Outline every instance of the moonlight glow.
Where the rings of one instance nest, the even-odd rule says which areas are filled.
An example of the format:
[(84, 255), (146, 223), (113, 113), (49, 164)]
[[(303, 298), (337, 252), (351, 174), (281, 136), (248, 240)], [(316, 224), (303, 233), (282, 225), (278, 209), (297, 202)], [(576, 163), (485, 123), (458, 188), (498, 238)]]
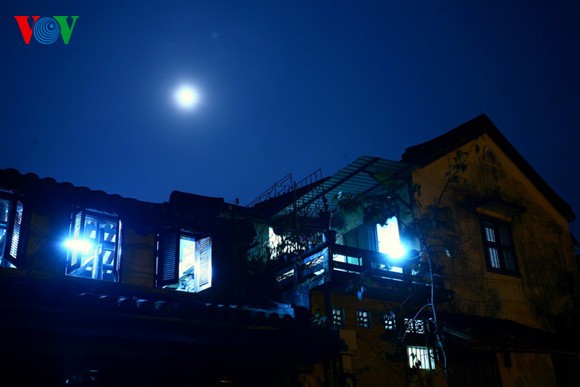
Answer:
[(175, 91), (174, 98), (179, 107), (188, 110), (193, 108), (199, 103), (200, 97), (199, 93), (196, 89), (191, 86), (187, 85), (182, 85)]

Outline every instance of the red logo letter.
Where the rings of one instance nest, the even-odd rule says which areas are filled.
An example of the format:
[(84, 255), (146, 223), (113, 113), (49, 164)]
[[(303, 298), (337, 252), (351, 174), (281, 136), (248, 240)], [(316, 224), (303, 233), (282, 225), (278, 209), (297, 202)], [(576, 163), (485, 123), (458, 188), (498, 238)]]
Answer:
[[(29, 44), (32, 34), (33, 33), (32, 28), (28, 23), (28, 16), (14, 16), (17, 22), (24, 40), (25, 44)], [(39, 18), (39, 16), (32, 16), (33, 20), (33, 25)]]

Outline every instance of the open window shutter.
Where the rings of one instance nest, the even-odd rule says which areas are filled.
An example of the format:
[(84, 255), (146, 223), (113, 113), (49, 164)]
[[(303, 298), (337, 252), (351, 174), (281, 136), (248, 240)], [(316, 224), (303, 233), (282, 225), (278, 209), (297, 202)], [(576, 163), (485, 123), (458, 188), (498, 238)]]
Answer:
[(369, 250), (378, 251), (379, 251), (379, 243), (378, 230), (379, 224), (374, 223), (374, 224), (369, 225), (367, 229), (368, 245), (367, 244)]
[(211, 287), (212, 283), (212, 246), (211, 237), (207, 237), (196, 241), (196, 255), (197, 265), (195, 273), (197, 291), (201, 291)]
[(19, 250), (19, 245), (23, 214), (23, 206), (20, 201), (16, 201), (15, 205), (15, 209), (14, 218), (12, 222), (10, 236), (10, 247), (8, 252), (10, 260), (16, 266), (18, 266), (17, 262)]
[[(72, 233), (72, 237), (74, 240), (78, 240), (81, 238), (84, 220), (84, 211), (80, 211), (74, 215), (72, 221), (71, 229)], [(66, 270), (67, 274), (77, 269), (80, 268), (80, 252), (74, 248), (70, 253)]]
[(117, 233), (115, 250), (116, 252), (115, 257), (115, 261), (113, 265), (115, 272), (116, 280), (120, 282), (120, 272), (121, 274), (120, 268), (121, 264), (122, 244), (122, 222), (119, 220), (117, 223)]
[(508, 224), (500, 224), (498, 228), (499, 234), (501, 240), (503, 251), (503, 256), (505, 264), (505, 269), (508, 271), (517, 271), (517, 266), (513, 250), (511, 233)]
[(163, 286), (176, 283), (178, 282), (179, 256), (179, 236), (177, 232), (173, 231), (167, 231), (159, 234), (159, 248), (157, 260), (157, 265), (156, 282), (157, 286)]

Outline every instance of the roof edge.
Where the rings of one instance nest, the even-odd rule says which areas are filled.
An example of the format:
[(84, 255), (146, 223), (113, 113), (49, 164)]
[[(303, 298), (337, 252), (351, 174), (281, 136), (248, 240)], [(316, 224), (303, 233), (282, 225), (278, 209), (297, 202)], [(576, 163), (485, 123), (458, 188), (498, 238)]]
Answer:
[(562, 198), (554, 190), (516, 149), (485, 114), (481, 114), (453, 129), (428, 141), (406, 148), (400, 161), (423, 167), (457, 148), (462, 146), (484, 134), (488, 134), (508, 156), (524, 174), (569, 222), (573, 221), (576, 217), (570, 205)]

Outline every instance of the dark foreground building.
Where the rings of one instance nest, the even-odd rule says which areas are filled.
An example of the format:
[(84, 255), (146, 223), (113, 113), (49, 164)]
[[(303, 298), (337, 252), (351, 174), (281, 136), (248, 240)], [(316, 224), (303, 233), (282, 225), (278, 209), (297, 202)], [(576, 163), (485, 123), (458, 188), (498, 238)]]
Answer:
[(238, 385), (293, 386), (298, 384), (300, 374), (310, 372), (316, 363), (331, 361), (341, 345), (336, 332), (311, 325), (310, 316), (288, 305), (271, 302), (253, 296), (248, 284), (243, 254), (252, 237), (251, 228), (241, 213), (244, 209), (225, 204), (223, 200), (174, 192), (168, 203), (152, 204), (41, 178), (32, 174), (23, 175), (14, 170), (0, 170), (0, 312), (0, 365), (2, 384), (45, 386), (86, 385), (117, 386)]

